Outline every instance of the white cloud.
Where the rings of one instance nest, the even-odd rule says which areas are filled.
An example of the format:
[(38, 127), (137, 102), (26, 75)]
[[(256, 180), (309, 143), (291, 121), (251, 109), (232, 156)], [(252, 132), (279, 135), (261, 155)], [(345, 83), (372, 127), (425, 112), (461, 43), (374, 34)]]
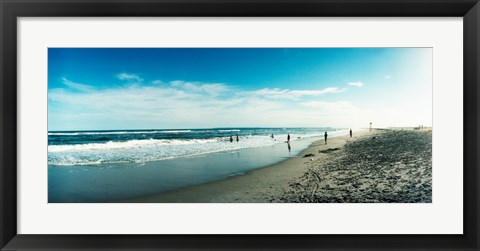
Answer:
[(258, 90), (251, 92), (247, 92), (244, 94), (259, 96), (272, 99), (286, 99), (297, 100), (304, 96), (318, 96), (323, 94), (332, 93), (337, 93), (345, 91), (345, 89), (340, 89), (336, 87), (329, 87), (324, 89), (318, 90), (294, 90), (274, 88), (275, 89), (266, 88)]
[(153, 79), (152, 84), (159, 85), (164, 84), (164, 82), (160, 80), (154, 80)]
[(94, 90), (94, 87), (84, 84), (76, 83), (71, 81), (66, 78), (62, 78), (62, 80), (63, 84), (64, 84), (70, 88), (73, 89), (80, 91), (90, 91)]
[[(140, 86), (136, 85), (120, 88), (114, 88), (89, 92), (73, 92), (66, 89), (49, 89), (49, 130), (84, 129), (108, 129), (161, 128), (172, 128), (183, 126), (208, 127), (215, 123), (221, 123), (229, 107), (236, 107), (235, 101), (241, 105), (242, 101), (231, 100), (223, 101), (213, 97), (207, 93), (200, 94), (188, 92), (169, 87)], [(232, 111), (230, 115), (236, 115)]]
[(143, 78), (140, 77), (136, 74), (120, 73), (116, 75), (117, 78), (124, 81), (135, 82), (143, 82)]
[(86, 89), (82, 92), (73, 91), (69, 88), (49, 89), (49, 130), (125, 129), (156, 128), (228, 127), (251, 126), (273, 127), (318, 126), (333, 126), (352, 125), (352, 118), (361, 114), (355, 106), (346, 101), (328, 102), (310, 99), (329, 93), (336, 93), (346, 90), (333, 87), (317, 90), (306, 90), (274, 89), (265, 88), (248, 92), (239, 92), (237, 88), (221, 83), (212, 83), (173, 81), (167, 84), (151, 85), (128, 85), (121, 87), (114, 87), (107, 89)]
[(389, 79), (393, 76), (390, 75), (387, 75), (386, 74), (385, 79)]
[(346, 84), (350, 86), (360, 87), (364, 86), (364, 83), (360, 81), (355, 81), (357, 82), (350, 82)]
[(232, 88), (227, 86), (227, 85), (220, 83), (208, 83), (192, 82), (188, 82), (177, 80), (170, 82), (170, 83), (172, 87), (182, 89), (188, 92), (201, 93), (205, 93), (215, 97), (223, 94), (228, 92), (232, 90)]
[(351, 102), (345, 101), (328, 102), (320, 101), (308, 101), (310, 102), (305, 102), (299, 103), (302, 105), (308, 107), (316, 108), (320, 108), (333, 111), (340, 110), (355, 109), (357, 108), (350, 103)]

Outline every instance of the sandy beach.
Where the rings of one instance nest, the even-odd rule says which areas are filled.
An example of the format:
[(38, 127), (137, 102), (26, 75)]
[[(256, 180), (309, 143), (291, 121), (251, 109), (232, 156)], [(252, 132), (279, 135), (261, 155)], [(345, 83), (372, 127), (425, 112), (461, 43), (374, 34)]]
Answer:
[(418, 202), (427, 203), (432, 202), (432, 164), (431, 131), (401, 130), (386, 130), (382, 131), (376, 131), (373, 135), (367, 134), (352, 142), (348, 142), (343, 148), (336, 151), (325, 151), (328, 156), (323, 159), (318, 159), (308, 164), (308, 171), (301, 177), (290, 184), (290, 188), (285, 195), (280, 198), (278, 202), (328, 202), (367, 203), (371, 202), (382, 203), (413, 203)]
[(358, 133), (354, 133), (354, 137), (344, 136), (329, 139), (327, 146), (322, 139), (315, 142), (298, 155), (287, 160), (267, 167), (251, 171), (244, 175), (158, 194), (116, 202), (153, 203), (265, 203), (273, 202), (286, 203), (309, 202), (344, 202), (348, 203), (375, 202), (397, 202), (401, 203), (418, 202), (431, 203), (432, 186), (431, 169), (432, 162), (431, 155), (431, 130), (395, 130), (391, 129), (386, 130), (363, 131)]

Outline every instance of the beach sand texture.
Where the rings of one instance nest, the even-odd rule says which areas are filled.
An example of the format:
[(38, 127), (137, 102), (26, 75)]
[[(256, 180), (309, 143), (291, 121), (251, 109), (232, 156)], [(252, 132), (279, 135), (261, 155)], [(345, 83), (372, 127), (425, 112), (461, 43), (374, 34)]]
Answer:
[(114, 202), (155, 203), (287, 203), (410, 203), (432, 203), (432, 137), (431, 130), (418, 131), (414, 130), (375, 130), (371, 132), (366, 131), (354, 132), (354, 137), (345, 136), (329, 139), (327, 146), (322, 139), (315, 142), (308, 148), (302, 151), (300, 155), (274, 165), (251, 171), (244, 175), (200, 185), (193, 186), (164, 193)]
[(279, 201), (284, 202), (340, 202), (354, 203), (387, 202), (409, 203), (420, 202), (428, 203), (432, 201), (432, 170), (431, 131), (393, 131), (389, 130), (373, 135), (365, 135), (358, 140), (347, 143), (343, 148), (336, 151), (319, 151), (328, 157), (318, 159), (307, 164), (308, 171), (301, 177), (290, 184), (290, 188), (287, 192)]

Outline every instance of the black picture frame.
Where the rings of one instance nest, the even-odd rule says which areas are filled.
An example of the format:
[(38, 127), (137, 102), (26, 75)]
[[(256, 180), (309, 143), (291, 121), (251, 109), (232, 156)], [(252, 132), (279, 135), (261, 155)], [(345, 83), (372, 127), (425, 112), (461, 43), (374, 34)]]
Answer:
[[(243, 0), (103, 0), (97, 1), (83, 0), (0, 0), (1, 31), (0, 106), (0, 197), (0, 250), (167, 250), (281, 250), (313, 249), (318, 250), (480, 250), (479, 225), (479, 184), (480, 178), (478, 168), (479, 140), (479, 98), (480, 5), (477, 0), (279, 0), (263, 0), (259, 1)], [(194, 16), (205, 16), (214, 17), (227, 16), (302, 17), (307, 16), (352, 17), (463, 17), (464, 73), (463, 93), (464, 97), (464, 206), (464, 234), (460, 235), (25, 235), (17, 234), (17, 60), (17, 17), (60, 17), (58, 16), (85, 17), (169, 16), (185, 17)]]

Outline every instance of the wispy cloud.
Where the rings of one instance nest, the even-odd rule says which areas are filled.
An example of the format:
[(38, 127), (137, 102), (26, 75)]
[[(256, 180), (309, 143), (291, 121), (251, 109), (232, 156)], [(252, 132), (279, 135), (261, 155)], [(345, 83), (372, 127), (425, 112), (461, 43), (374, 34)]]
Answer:
[(287, 99), (296, 100), (304, 96), (318, 96), (323, 94), (332, 93), (337, 93), (345, 91), (347, 89), (342, 89), (335, 87), (329, 87), (324, 89), (318, 90), (299, 90), (281, 89), (277, 88), (269, 89), (271, 88), (266, 88), (246, 93), (250, 95), (261, 96), (265, 98), (276, 99)]
[(117, 78), (124, 81), (135, 82), (143, 82), (143, 78), (142, 78), (137, 74), (131, 74), (127, 73), (123, 72), (125, 73), (120, 73), (116, 75)]
[(318, 108), (335, 111), (346, 110), (352, 109), (356, 109), (356, 107), (351, 103), (347, 101), (326, 102), (324, 102), (326, 101), (308, 101), (310, 102), (305, 102), (299, 103), (302, 105), (308, 107), (314, 108)]
[(205, 93), (215, 97), (223, 94), (228, 92), (232, 90), (232, 88), (222, 83), (208, 83), (192, 82), (188, 82), (177, 80), (170, 82), (170, 83), (172, 87), (184, 90), (188, 92), (199, 93)]
[[(359, 114), (354, 105), (347, 102), (328, 102), (319, 100), (323, 95), (345, 91), (345, 88), (330, 87), (317, 90), (297, 90), (273, 88), (265, 88), (241, 93), (240, 88), (222, 83), (191, 82), (179, 80), (168, 82), (159, 82), (146, 85), (129, 85), (100, 89), (93, 89), (86, 85), (72, 85), (70, 80), (66, 88), (49, 89), (49, 125), (52, 129), (113, 129), (112, 124), (120, 129), (131, 128), (165, 128), (194, 127), (269, 126), (273, 127), (282, 126), (321, 126), (326, 125), (333, 126), (348, 122), (351, 118), (353, 113)], [(79, 88), (85, 91), (78, 92)], [(337, 118), (343, 116), (341, 120)]]
[(91, 91), (95, 89), (92, 86), (84, 84), (78, 83), (73, 82), (64, 77), (62, 80), (63, 84), (74, 90), (81, 91)]
[(154, 80), (153, 79), (152, 84), (159, 85), (164, 84), (164, 82), (160, 80)]
[(364, 86), (364, 83), (360, 81), (355, 81), (357, 82), (348, 82), (347, 85), (351, 86), (360, 87)]

